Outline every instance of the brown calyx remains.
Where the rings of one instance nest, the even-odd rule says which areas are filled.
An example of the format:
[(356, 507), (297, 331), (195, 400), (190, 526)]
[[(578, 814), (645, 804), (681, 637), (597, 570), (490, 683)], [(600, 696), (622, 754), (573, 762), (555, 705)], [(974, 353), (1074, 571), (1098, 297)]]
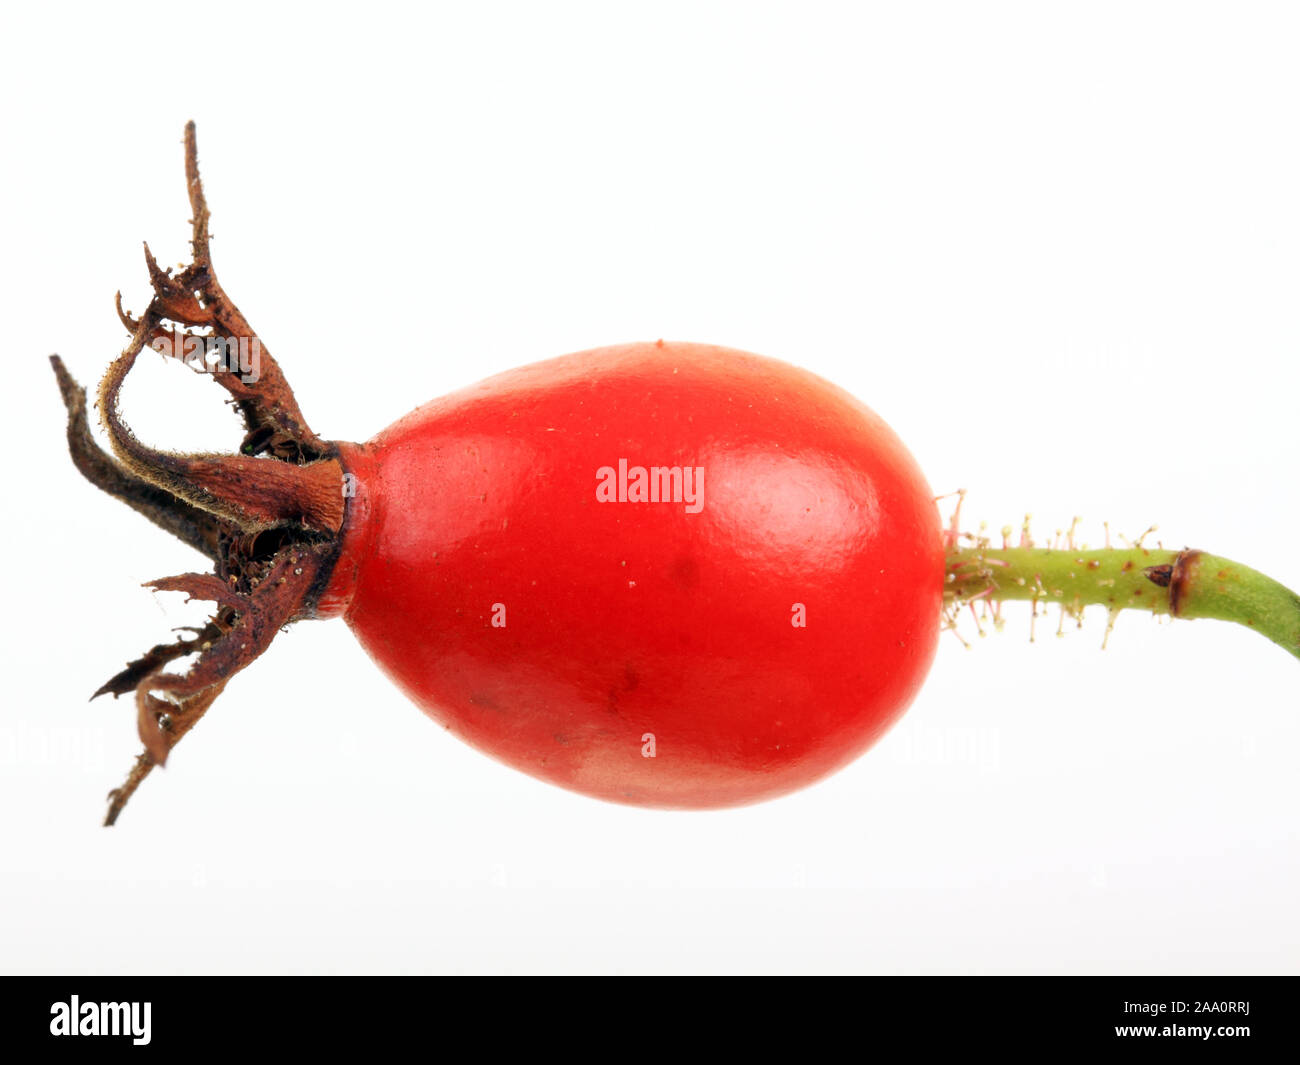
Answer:
[[(213, 563), (214, 573), (189, 573), (152, 582), (149, 586), (217, 604), (207, 625), (172, 643), (155, 646), (104, 684), (94, 695), (134, 693), (143, 749), (123, 786), (110, 793), (106, 825), (112, 825), (133, 792), (209, 708), (231, 678), (261, 654), (282, 627), (312, 615), (314, 602), (328, 580), (344, 519), (344, 478), (335, 447), (311, 431), (282, 372), (217, 280), (210, 258), (207, 207), (198, 171), (194, 122), (185, 128), (186, 173), (192, 213), (192, 263), (175, 275), (160, 268), (146, 245), (145, 254), (154, 294), (139, 320), (124, 312), (119, 292), (116, 309), (132, 340), (107, 371), (99, 390), (99, 415), (117, 458), (100, 449), (89, 429), (85, 393), (55, 355), (51, 359), (68, 414), (67, 438), (74, 465), (90, 481), (205, 555)], [(146, 346), (182, 358), (218, 338), (256, 343), (258, 374), (242, 376), (238, 366), (200, 367), (231, 394), (247, 429), (238, 455), (179, 454), (154, 450), (135, 438), (117, 409), (120, 387)], [(195, 659), (185, 673), (166, 672), (167, 664), (192, 655)]]

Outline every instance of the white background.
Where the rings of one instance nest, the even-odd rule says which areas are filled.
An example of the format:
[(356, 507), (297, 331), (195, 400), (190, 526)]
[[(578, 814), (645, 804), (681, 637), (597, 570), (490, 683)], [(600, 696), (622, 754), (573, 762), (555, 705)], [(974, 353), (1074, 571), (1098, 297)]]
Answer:
[[(334, 439), (365, 439), (417, 403), (502, 369), (586, 347), (662, 337), (720, 343), (785, 358), (849, 388), (896, 427), (939, 492), (968, 488), (967, 517), (1054, 531), (1080, 513), (1089, 542), (1112, 530), (1228, 554), (1299, 587), (1296, 410), (1300, 379), (1300, 27), (1285, 5), (654, 4), (624, 5), (314, 5), (7, 7), (0, 33), (0, 292), (5, 330), (4, 697), (0, 728), (0, 970), (31, 972), (857, 971), (890, 973), (1295, 972), (1300, 965), (1297, 663), (1272, 644), (1230, 626), (1122, 617), (1103, 654), (1104, 614), (1057, 641), (1052, 619), (1031, 646), (1027, 609), (969, 652), (947, 634), (929, 682), (901, 725), (858, 763), (809, 791), (741, 811), (669, 814), (600, 804), (509, 771), (442, 734), (381, 677), (341, 622), (299, 625), (235, 682), (165, 771), (147, 782), (114, 831), (99, 828), (104, 799), (138, 749), (129, 702), (85, 698), (124, 662), (204, 610), (137, 587), (203, 561), (79, 479), (62, 449), (62, 412), (45, 356), (55, 350), (90, 385), (125, 342), (110, 297), (141, 310), (148, 293), (139, 240), (172, 264), (188, 253), (180, 131), (196, 118), (220, 277), (284, 366), (315, 429)], [(180, 367), (148, 358), (123, 394), (128, 421), (145, 440), (176, 448), (233, 448), (241, 433), (216, 388)]]

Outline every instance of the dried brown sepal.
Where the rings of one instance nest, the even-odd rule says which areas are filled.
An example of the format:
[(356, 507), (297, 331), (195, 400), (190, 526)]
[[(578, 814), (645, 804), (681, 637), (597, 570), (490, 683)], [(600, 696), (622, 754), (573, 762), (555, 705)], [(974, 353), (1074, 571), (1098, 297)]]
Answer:
[[(336, 458), (318, 458), (303, 466), (292, 460), (276, 460), (275, 452), (268, 448), (264, 459), (245, 455), (188, 455), (156, 450), (138, 440), (121, 417), (117, 404), (121, 387), (157, 323), (157, 310), (151, 306), (140, 322), (131, 344), (110, 367), (101, 384), (99, 402), (103, 424), (120, 462), (136, 477), (243, 530), (256, 530), (293, 522), (319, 531), (337, 532), (342, 523), (344, 506), (341, 490), (342, 472)], [(295, 459), (308, 451), (294, 448)], [(228, 375), (214, 375), (214, 380), (221, 381)]]
[[(173, 711), (172, 721), (169, 725), (167, 751), (173, 746), (193, 727), (224, 689), (225, 685), (221, 683), (205, 689), (200, 693), (182, 701)], [(108, 828), (113, 825), (133, 794), (155, 766), (160, 765), (147, 745), (145, 750), (138, 756), (123, 784), (108, 794), (108, 808), (103, 825)]]
[(139, 658), (132, 661), (120, 672), (106, 682), (92, 695), (92, 699), (108, 694), (116, 696), (134, 692), (145, 678), (159, 671), (171, 661), (201, 652), (205, 643), (209, 644), (219, 637), (223, 630), (214, 622), (209, 622), (205, 627), (195, 630), (193, 638), (177, 640), (169, 644), (156, 645)]
[[(264, 652), (280, 629), (312, 614), (314, 599), (329, 577), (344, 516), (343, 476), (334, 447), (311, 432), (281, 371), (217, 281), (210, 259), (209, 214), (198, 172), (194, 124), (187, 124), (185, 139), (187, 184), (191, 206), (193, 263), (175, 275), (159, 266), (146, 245), (146, 264), (155, 294), (138, 319), (116, 301), (117, 311), (132, 340), (107, 371), (98, 393), (101, 418), (117, 459), (101, 450), (90, 435), (84, 393), (55, 356), (52, 360), (68, 415), (68, 442), (75, 466), (94, 485), (122, 500), (214, 561), (213, 574), (191, 573), (150, 582), (155, 591), (178, 591), (216, 605), (210, 620), (188, 638), (155, 646), (101, 686), (95, 695), (134, 693), (140, 737), (144, 747), (123, 785), (111, 793), (106, 825), (112, 825), (143, 780), (206, 713), (229, 680)], [(241, 374), (232, 366), (205, 367), (205, 372), (232, 395), (248, 430), (237, 454), (181, 454), (153, 449), (136, 439), (117, 409), (120, 388), (145, 347), (177, 355), (198, 350), (213, 336), (257, 345), (257, 374)], [(183, 673), (166, 672), (168, 664), (191, 655), (194, 660)]]
[(84, 477), (101, 490), (121, 500), (160, 527), (215, 561), (218, 554), (219, 524), (213, 515), (187, 503), (153, 483), (130, 473), (98, 446), (90, 432), (85, 391), (72, 377), (58, 356), (54, 355), (51, 360), (67, 412), (67, 443), (75, 466)]

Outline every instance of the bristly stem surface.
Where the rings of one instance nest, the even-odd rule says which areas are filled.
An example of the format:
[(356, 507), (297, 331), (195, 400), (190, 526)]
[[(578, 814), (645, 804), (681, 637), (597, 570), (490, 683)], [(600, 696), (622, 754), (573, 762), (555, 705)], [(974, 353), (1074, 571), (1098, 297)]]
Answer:
[(984, 599), (994, 603), (1011, 600), (1058, 604), (1069, 614), (1076, 614), (1086, 605), (1101, 604), (1113, 611), (1136, 609), (1185, 619), (1210, 618), (1248, 625), (1300, 660), (1300, 596), (1260, 572), (1233, 561), (1196, 550), (1169, 551), (1138, 546), (1092, 550), (1024, 546), (999, 549), (978, 544), (948, 548), (946, 598), (955, 604)]

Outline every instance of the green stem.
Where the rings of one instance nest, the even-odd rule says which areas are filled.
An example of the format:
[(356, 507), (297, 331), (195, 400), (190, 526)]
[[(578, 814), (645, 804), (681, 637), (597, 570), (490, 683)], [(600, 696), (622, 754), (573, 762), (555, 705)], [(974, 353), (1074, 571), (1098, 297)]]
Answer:
[(1138, 547), (1080, 551), (1026, 547), (997, 549), (975, 546), (950, 549), (947, 556), (947, 598), (958, 603), (984, 598), (996, 602), (1011, 600), (1056, 603), (1073, 615), (1089, 604), (1103, 604), (1113, 612), (1131, 608), (1182, 618), (1214, 618), (1250, 626), (1300, 660), (1300, 596), (1265, 575), (1233, 561), (1194, 550), (1170, 551)]

